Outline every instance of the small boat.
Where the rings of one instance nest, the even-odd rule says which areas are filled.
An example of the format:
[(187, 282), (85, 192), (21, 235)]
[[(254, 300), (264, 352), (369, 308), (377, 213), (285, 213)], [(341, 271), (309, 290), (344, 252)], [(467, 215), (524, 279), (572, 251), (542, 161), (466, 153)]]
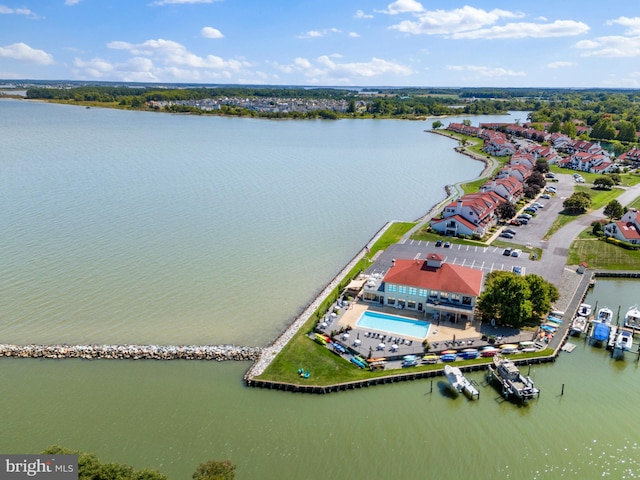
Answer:
[(578, 308), (578, 315), (583, 316), (588, 318), (590, 315), (592, 311), (592, 309), (591, 305), (584, 303), (582, 303)]
[(326, 337), (318, 333), (315, 333), (314, 340), (321, 345), (326, 345), (327, 343)]
[(473, 348), (467, 348), (469, 349), (464, 349), (460, 352), (458, 354), (461, 358), (466, 359), (474, 359), (478, 357), (479, 356), (479, 352), (477, 349)]
[(446, 353), (448, 354), (443, 354), (440, 358), (441, 361), (444, 362), (453, 362), (457, 360), (457, 354), (455, 353)]
[(426, 364), (434, 364), (438, 362), (439, 358), (437, 355), (429, 354), (422, 356), (422, 362)]
[(549, 317), (548, 315), (548, 320), (553, 323), (556, 324), (561, 325), (563, 321), (559, 318), (551, 315)]
[(368, 367), (367, 363), (360, 357), (358, 356), (353, 356), (350, 358), (350, 362), (354, 364), (360, 368), (364, 368), (363, 369)]
[(499, 350), (497, 347), (487, 346), (488, 347), (484, 347), (480, 353), (481, 358), (482, 357), (491, 357), (495, 355), (495, 354), (499, 352)]
[(544, 324), (539, 327), (546, 332), (551, 333), (555, 333), (557, 329), (557, 326), (553, 326), (546, 324)]
[(386, 358), (384, 357), (380, 357), (378, 358), (368, 358), (367, 361), (368, 363), (372, 363), (382, 361), (386, 361)]
[(539, 389), (535, 387), (533, 381), (527, 376), (522, 375), (516, 365), (510, 360), (505, 358), (500, 355), (496, 355), (493, 359), (493, 367), (489, 366), (489, 378), (494, 381), (500, 384), (502, 388), (502, 394), (504, 398), (513, 397), (521, 401), (525, 401), (539, 395)]
[(627, 312), (625, 316), (625, 321), (624, 323), (625, 327), (635, 329), (640, 329), (640, 311), (637, 305), (633, 305), (635, 306), (630, 307)]
[(577, 316), (572, 323), (570, 331), (570, 335), (578, 336), (586, 331), (587, 325), (587, 318), (581, 316)]
[(515, 344), (504, 344), (506, 345), (501, 345), (500, 349), (500, 353), (503, 354), (512, 354), (517, 352), (519, 348), (519, 346)]
[(594, 322), (594, 327), (591, 334), (591, 340), (592, 344), (597, 345), (602, 345), (603, 342), (608, 342), (609, 336), (611, 330), (611, 326), (607, 323), (603, 322)]
[(522, 352), (533, 352), (537, 351), (537, 349), (535, 345), (535, 342), (531, 341), (521, 341), (520, 343), (519, 341), (519, 346)]
[(605, 323), (609, 324), (612, 322), (613, 316), (613, 311), (609, 308), (605, 306), (599, 309), (594, 320), (597, 322)]
[(441, 353), (445, 355), (448, 354), (457, 354), (458, 352), (457, 350), (449, 349), (450, 350), (445, 350), (441, 352)]
[(418, 364), (418, 358), (414, 355), (407, 355), (403, 357), (402, 366), (403, 368), (417, 366)]
[(623, 351), (630, 351), (633, 345), (633, 340), (632, 333), (628, 331), (621, 330), (617, 335), (614, 348)]
[(462, 393), (471, 399), (479, 397), (479, 393), (477, 389), (462, 373), (458, 367), (453, 367), (450, 365), (445, 365), (444, 370), (446, 376), (452, 388), (458, 393)]

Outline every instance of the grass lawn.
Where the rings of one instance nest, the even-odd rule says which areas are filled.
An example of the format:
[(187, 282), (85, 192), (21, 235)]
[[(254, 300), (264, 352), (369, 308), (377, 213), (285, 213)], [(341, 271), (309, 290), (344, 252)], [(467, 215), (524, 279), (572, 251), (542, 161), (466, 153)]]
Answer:
[[(574, 188), (574, 192), (585, 192), (589, 194), (592, 199), (592, 206), (589, 211), (596, 210), (608, 204), (612, 200), (616, 198), (623, 193), (623, 190), (616, 188), (609, 190), (599, 190), (588, 186), (576, 185)], [(575, 214), (568, 214), (561, 211), (549, 229), (542, 238), (547, 241), (554, 233), (564, 226), (580, 216)]]
[(640, 251), (628, 250), (605, 242), (590, 234), (590, 229), (587, 229), (579, 235), (570, 247), (567, 262), (570, 265), (577, 265), (582, 262), (586, 262), (590, 268), (618, 270), (640, 270)]

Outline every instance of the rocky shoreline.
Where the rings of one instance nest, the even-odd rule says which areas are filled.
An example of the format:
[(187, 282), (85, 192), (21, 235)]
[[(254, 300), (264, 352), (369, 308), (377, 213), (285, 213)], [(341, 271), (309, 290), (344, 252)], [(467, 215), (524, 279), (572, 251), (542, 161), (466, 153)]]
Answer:
[(61, 359), (68, 358), (93, 359), (144, 360), (204, 360), (227, 361), (254, 361), (260, 357), (263, 348), (229, 345), (188, 345), (184, 346), (164, 345), (22, 345), (0, 344), (0, 357)]

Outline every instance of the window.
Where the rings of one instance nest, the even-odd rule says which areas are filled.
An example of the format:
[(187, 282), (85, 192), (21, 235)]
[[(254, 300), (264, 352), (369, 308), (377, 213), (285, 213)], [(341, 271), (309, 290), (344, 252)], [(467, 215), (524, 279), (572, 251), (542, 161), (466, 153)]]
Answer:
[(449, 293), (447, 292), (441, 292), (440, 295), (441, 300), (446, 301), (450, 300), (449, 299)]
[(387, 304), (390, 305), (394, 305), (396, 300), (394, 297), (388, 297), (387, 300)]
[(388, 284), (387, 287), (387, 291), (390, 292), (396, 292), (397, 290), (397, 286), (393, 284)]
[(408, 290), (409, 295), (416, 295), (417, 293), (417, 288), (413, 287), (409, 287)]
[(462, 303), (465, 305), (471, 305), (472, 302), (472, 298), (468, 296), (463, 296), (462, 299)]
[(410, 309), (416, 309), (416, 302), (411, 300), (407, 302), (407, 308)]
[(450, 300), (453, 302), (458, 303), (460, 302), (460, 295), (458, 294), (451, 294), (450, 296)]
[(437, 299), (438, 297), (438, 291), (431, 290), (429, 293), (429, 298), (433, 299)]
[(407, 287), (405, 286), (399, 286), (398, 288), (398, 292), (401, 293), (407, 293)]
[(418, 295), (422, 297), (427, 297), (428, 295), (428, 291), (425, 289), (419, 289), (418, 291)]

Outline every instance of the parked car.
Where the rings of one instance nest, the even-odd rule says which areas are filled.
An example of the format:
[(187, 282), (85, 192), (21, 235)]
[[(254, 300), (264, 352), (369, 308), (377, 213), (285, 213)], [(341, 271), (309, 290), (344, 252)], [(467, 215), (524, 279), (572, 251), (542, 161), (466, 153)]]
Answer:
[(534, 207), (539, 209), (540, 208), (544, 208), (544, 205), (538, 202), (534, 202), (530, 205), (534, 206)]
[(443, 241), (440, 239), (438, 239), (435, 244), (436, 247), (441, 247), (443, 245)]
[(511, 257), (519, 257), (522, 252), (522, 250), (520, 249), (513, 249), (511, 253)]
[(451, 247), (451, 243), (448, 241), (447, 240), (444, 244), (444, 248), (449, 248)]
[(533, 216), (527, 213), (523, 213), (518, 216), (518, 218), (521, 222), (523, 220), (521, 219), (531, 220)]
[(585, 179), (584, 178), (580, 176), (575, 179), (577, 183), (585, 183)]
[(519, 226), (521, 225), (521, 221), (517, 219), (514, 219), (509, 222), (510, 225)]
[(518, 275), (521, 275), (522, 273), (522, 268), (519, 266), (514, 266), (512, 270), (512, 271)]
[(551, 196), (548, 194), (543, 194), (539, 197), (542, 199), (551, 199)]
[(521, 225), (528, 225), (529, 221), (530, 220), (526, 218), (522, 218), (518, 221), (520, 221)]
[(513, 235), (516, 235), (517, 233), (514, 229), (508, 228), (504, 230), (505, 233), (509, 233)]
[(555, 175), (553, 173), (549, 172), (547, 173), (546, 173), (545, 177), (551, 179), (555, 178)]
[(528, 207), (523, 210), (523, 211), (528, 213), (531, 214), (537, 213), (537, 208), (533, 207)]
[(503, 232), (500, 234), (500, 238), (501, 237), (509, 239), (513, 239), (515, 235), (507, 232)]
[(507, 248), (503, 251), (503, 255), (506, 256), (510, 256), (512, 252), (512, 249), (511, 248)]
[(556, 188), (552, 186), (547, 186), (546, 189), (546, 191), (553, 193), (556, 193)]

